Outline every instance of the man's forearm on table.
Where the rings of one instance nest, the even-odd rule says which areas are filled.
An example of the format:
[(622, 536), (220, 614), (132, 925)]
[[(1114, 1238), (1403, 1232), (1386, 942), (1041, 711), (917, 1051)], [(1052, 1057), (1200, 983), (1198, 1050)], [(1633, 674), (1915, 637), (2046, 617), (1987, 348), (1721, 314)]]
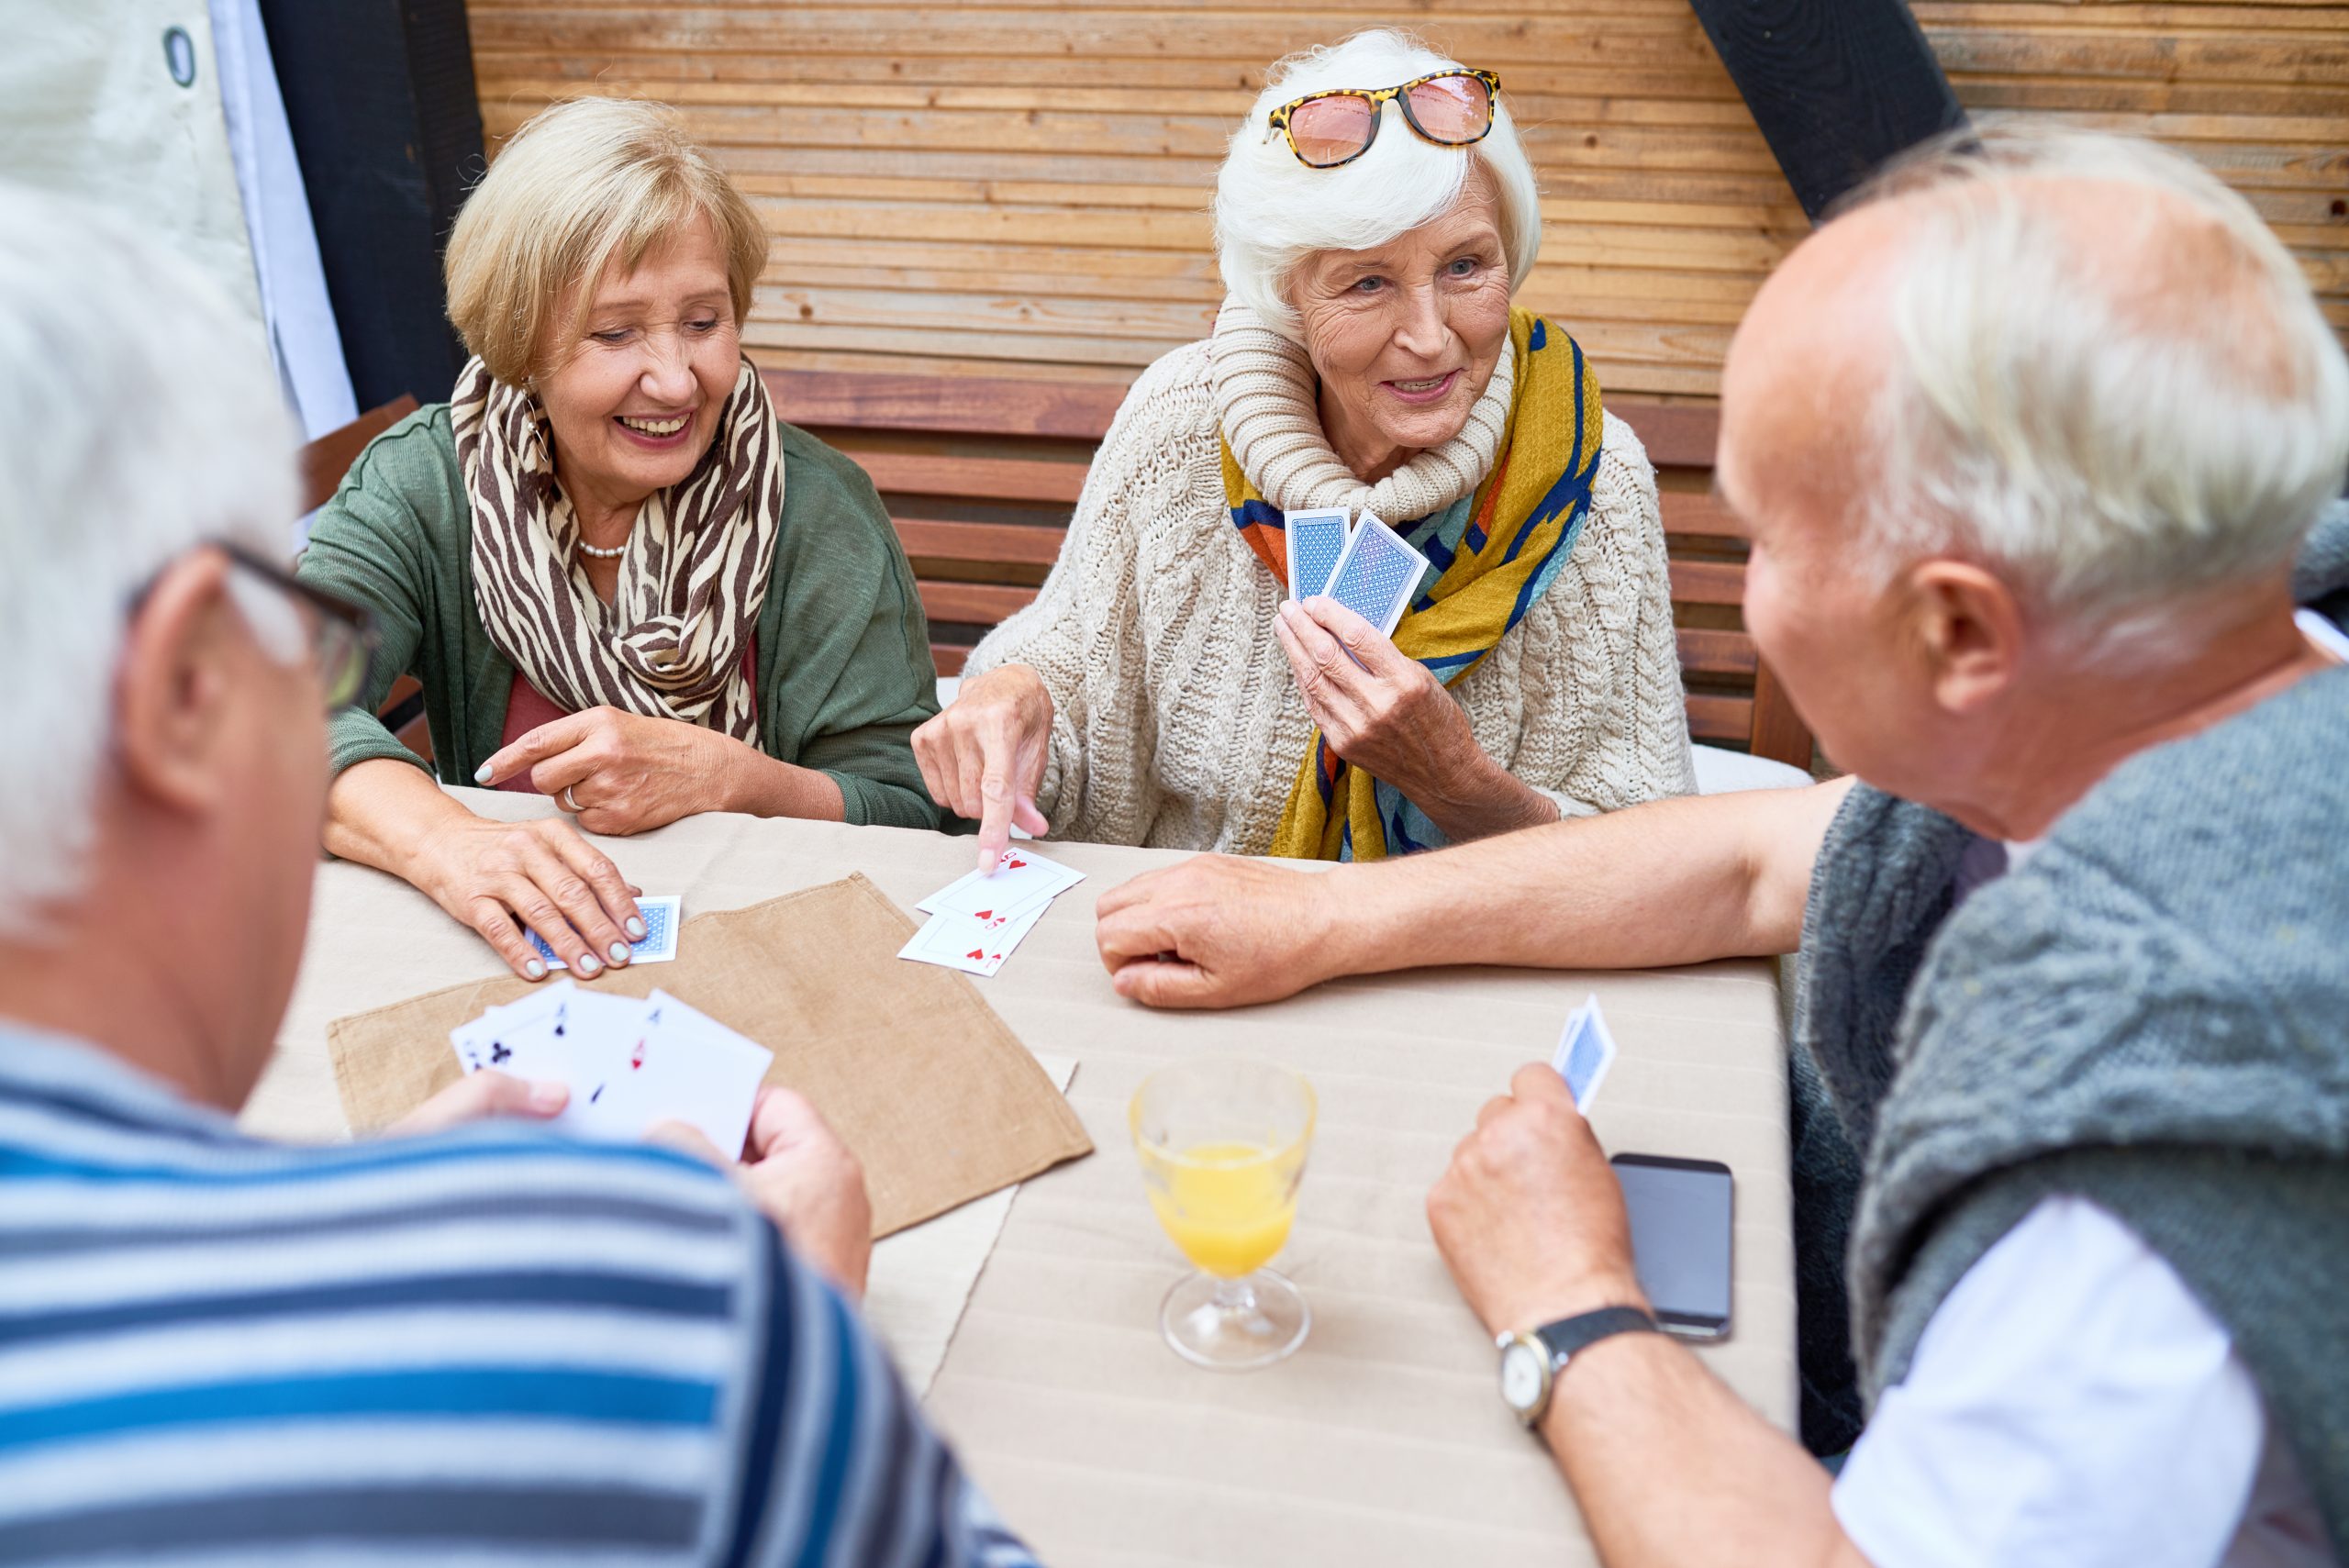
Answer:
[(1542, 1430), (1608, 1568), (1688, 1568), (1732, 1562), (1762, 1568), (1868, 1568), (1832, 1515), (1830, 1474), (1790, 1438), (1774, 1429), (1712, 1375), (1687, 1349), (1662, 1335), (1625, 1333), (1579, 1352), (1561, 1372)]
[(1676, 798), (1533, 828), (1403, 860), (1333, 872), (1330, 895), (1338, 910), (1337, 956), (1348, 973), (1461, 962), (1581, 968), (1638, 968), (1789, 951), (1799, 939), (1802, 885), (1840, 792), (1781, 791)]

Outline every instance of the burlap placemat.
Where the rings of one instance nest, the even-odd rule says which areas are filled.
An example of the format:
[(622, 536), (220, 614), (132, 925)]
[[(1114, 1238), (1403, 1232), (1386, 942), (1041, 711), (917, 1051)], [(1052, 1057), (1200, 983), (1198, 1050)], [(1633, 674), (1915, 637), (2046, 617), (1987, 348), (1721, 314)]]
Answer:
[[(662, 987), (775, 1053), (766, 1081), (806, 1094), (864, 1165), (877, 1239), (1085, 1153), (1094, 1147), (1065, 1099), (963, 973), (896, 958), (915, 927), (862, 874), (737, 910), (699, 915), (684, 923), (674, 962), (610, 971), (582, 985), (638, 997)], [(353, 1133), (364, 1135), (394, 1120), (461, 1075), (448, 1032), (492, 1006), (513, 1002), (534, 987), (515, 977), (472, 982), (332, 1022), (327, 1035), (339, 1088)]]

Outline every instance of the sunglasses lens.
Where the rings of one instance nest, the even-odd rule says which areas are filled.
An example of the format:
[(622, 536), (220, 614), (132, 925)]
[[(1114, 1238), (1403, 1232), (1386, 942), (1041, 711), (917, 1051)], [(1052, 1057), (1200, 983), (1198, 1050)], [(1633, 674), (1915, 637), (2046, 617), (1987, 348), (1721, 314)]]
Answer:
[(1369, 144), (1375, 125), (1376, 106), (1364, 97), (1345, 93), (1311, 100), (1292, 111), (1288, 131), (1298, 158), (1313, 167), (1330, 167), (1360, 154)]
[(1483, 80), (1468, 76), (1445, 76), (1414, 86), (1407, 95), (1413, 119), (1423, 135), (1435, 141), (1456, 144), (1477, 140), (1489, 130), (1492, 116), (1491, 95)]

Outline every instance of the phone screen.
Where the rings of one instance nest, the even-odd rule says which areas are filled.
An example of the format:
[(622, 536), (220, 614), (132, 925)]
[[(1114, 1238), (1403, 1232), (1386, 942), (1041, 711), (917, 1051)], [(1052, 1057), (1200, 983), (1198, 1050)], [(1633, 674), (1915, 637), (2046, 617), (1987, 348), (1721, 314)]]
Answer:
[(1731, 1304), (1732, 1178), (1727, 1165), (1713, 1162), (1624, 1153), (1613, 1159), (1629, 1213), (1637, 1277), (1660, 1323), (1675, 1334), (1697, 1339), (1720, 1339), (1728, 1333)]

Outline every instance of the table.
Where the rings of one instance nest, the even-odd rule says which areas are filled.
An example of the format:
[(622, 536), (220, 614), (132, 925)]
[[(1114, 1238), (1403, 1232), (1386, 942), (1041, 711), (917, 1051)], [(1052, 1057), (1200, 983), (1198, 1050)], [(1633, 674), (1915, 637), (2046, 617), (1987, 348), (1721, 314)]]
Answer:
[[(1079, 1060), (1070, 1097), (1099, 1150), (1021, 1188), (930, 1393), (928, 1407), (1005, 1516), (1053, 1564), (1561, 1563), (1593, 1560), (1575, 1514), (1545, 1454), (1498, 1403), (1493, 1345), (1454, 1293), (1425, 1227), (1423, 1197), (1481, 1105), (1524, 1061), (1546, 1057), (1571, 1006), (1595, 990), (1623, 1048), (1592, 1116), (1609, 1150), (1723, 1159), (1736, 1173), (1734, 1338), (1699, 1353), (1765, 1417), (1790, 1429), (1797, 1407), (1783, 1042), (1773, 968), (1749, 961), (1635, 973), (1453, 969), (1338, 982), (1280, 1004), (1222, 1014), (1152, 1013), (1110, 990), (1091, 938), (1097, 894), (1180, 854), (1107, 846), (1046, 844), (1048, 852), (1086, 873), (981, 992), (1031, 1051)], [(1157, 1338), (1158, 1300), (1186, 1265), (1149, 1216), (1124, 1120), (1130, 1094), (1159, 1064), (1198, 1051), (1262, 1054), (1305, 1072), (1319, 1095), (1319, 1123), (1292, 1240), (1278, 1265), (1305, 1290), (1316, 1318), (1308, 1343), (1286, 1362), (1250, 1374), (1214, 1373), (1182, 1363)], [(319, 870), (306, 962), (272, 1063), (247, 1110), (246, 1126), (265, 1134), (323, 1139), (345, 1131), (323, 1039), (329, 1019), (502, 969), (487, 948), (415, 893), (368, 869), (330, 862)], [(748, 904), (862, 871), (904, 909), (969, 867), (972, 840), (896, 829), (710, 815), (603, 846), (640, 886), (685, 895), (686, 916)], [(506, 820), (551, 812), (540, 797), (456, 790), (470, 807)]]

